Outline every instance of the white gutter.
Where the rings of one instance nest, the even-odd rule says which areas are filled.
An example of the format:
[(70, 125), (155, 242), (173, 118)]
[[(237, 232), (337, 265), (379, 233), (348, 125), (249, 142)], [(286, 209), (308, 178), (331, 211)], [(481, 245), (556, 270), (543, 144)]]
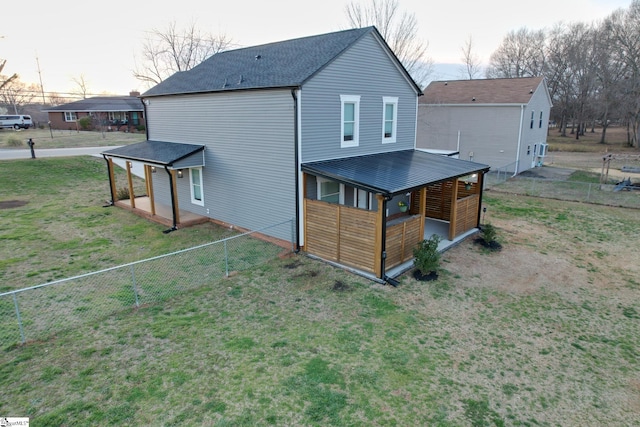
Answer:
[[(296, 90), (297, 106), (296, 118), (297, 124), (298, 162), (297, 166), (298, 180), (299, 185), (302, 186), (304, 182), (304, 175), (301, 169), (302, 159), (302, 149), (301, 114), (301, 110), (302, 94), (300, 88)], [(299, 237), (298, 242), (300, 246), (304, 246), (305, 241), (304, 228), (304, 189), (300, 188), (298, 192), (298, 203), (300, 215), (303, 219), (299, 222), (299, 229), (296, 231)]]
[(518, 173), (518, 169), (520, 157), (521, 144), (522, 136), (522, 132), (524, 116), (524, 109), (525, 105), (523, 103), (521, 106), (521, 113), (518, 140), (516, 158), (516, 164), (514, 170), (514, 174), (511, 176), (516, 176)]

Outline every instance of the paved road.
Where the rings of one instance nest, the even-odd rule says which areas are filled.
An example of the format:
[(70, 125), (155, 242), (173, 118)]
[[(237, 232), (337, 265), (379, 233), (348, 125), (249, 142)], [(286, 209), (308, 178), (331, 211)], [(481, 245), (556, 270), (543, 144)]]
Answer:
[[(120, 146), (87, 147), (75, 148), (38, 149), (36, 145), (34, 152), (35, 151), (36, 158), (41, 157), (64, 157), (86, 155), (90, 155), (99, 156), (100, 153)], [(27, 159), (31, 158), (31, 154), (30, 149), (0, 149), (0, 160)]]

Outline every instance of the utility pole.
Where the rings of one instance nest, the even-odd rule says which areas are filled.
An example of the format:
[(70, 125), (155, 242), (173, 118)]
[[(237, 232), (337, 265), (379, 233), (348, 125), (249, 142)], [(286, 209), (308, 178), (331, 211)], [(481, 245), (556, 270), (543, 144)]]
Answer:
[(36, 53), (36, 58), (37, 66), (39, 77), (41, 90), (43, 106), (46, 105), (45, 96), (42, 80), (41, 69), (40, 70), (39, 60), (37, 55)]

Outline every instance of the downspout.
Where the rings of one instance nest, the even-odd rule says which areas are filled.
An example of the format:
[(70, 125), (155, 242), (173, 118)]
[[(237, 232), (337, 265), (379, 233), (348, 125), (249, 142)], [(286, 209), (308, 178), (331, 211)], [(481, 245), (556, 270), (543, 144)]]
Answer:
[[(382, 279), (387, 283), (395, 287), (399, 285), (398, 281), (386, 275), (386, 256), (387, 258), (386, 249), (386, 214), (382, 224), (381, 260), (380, 258), (381, 267), (381, 271)], [(389, 195), (385, 195), (383, 199), (382, 208), (381, 206), (382, 211), (386, 213), (387, 206), (387, 202), (393, 198)]]
[(172, 210), (173, 220), (173, 227), (162, 232), (165, 234), (167, 234), (173, 231), (177, 230), (177, 223), (176, 219), (177, 215), (176, 212), (177, 206), (176, 206), (172, 173), (170, 172), (166, 164), (164, 168), (169, 176), (170, 191), (171, 197)]
[(518, 169), (520, 157), (521, 144), (522, 136), (522, 132), (524, 116), (524, 109), (525, 105), (523, 103), (521, 106), (521, 113), (518, 140), (516, 158), (516, 164), (514, 170), (514, 174), (511, 176), (515, 177), (518, 173)]
[(298, 253), (300, 250), (300, 203), (299, 196), (300, 198), (299, 161), (299, 138), (298, 131), (299, 133), (298, 118), (298, 99), (296, 94), (297, 88), (291, 89), (293, 99), (294, 111), (294, 152), (295, 174), (295, 228), (296, 232), (294, 253)]
[(114, 205), (115, 197), (115, 195), (113, 191), (113, 186), (111, 170), (111, 165), (109, 161), (106, 156), (103, 153), (103, 157), (107, 164), (107, 168), (109, 180), (109, 185), (111, 197), (110, 204), (112, 206)]
[(147, 118), (147, 100), (143, 100), (142, 105), (143, 103), (143, 109), (145, 125), (145, 136), (146, 140), (149, 140), (149, 128)]

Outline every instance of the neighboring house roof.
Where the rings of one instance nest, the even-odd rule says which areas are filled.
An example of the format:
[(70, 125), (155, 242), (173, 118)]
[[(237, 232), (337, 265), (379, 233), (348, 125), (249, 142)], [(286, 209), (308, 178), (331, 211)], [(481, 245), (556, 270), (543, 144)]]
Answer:
[(540, 84), (543, 83), (543, 77), (532, 77), (526, 78), (483, 79), (473, 80), (438, 81), (431, 82), (424, 91), (424, 96), (419, 99), (419, 104), (519, 104), (527, 104)]
[(298, 87), (326, 66), (365, 35), (373, 34), (379, 39), (405, 76), (415, 88), (417, 94), (422, 92), (395, 56), (375, 27), (368, 27), (342, 31), (278, 42), (217, 53), (190, 70), (176, 73), (144, 93), (142, 97), (192, 93), (216, 92), (246, 89), (258, 89), (292, 87)]
[(400, 151), (308, 163), (302, 165), (302, 171), (342, 182), (371, 192), (384, 194), (390, 196), (418, 189), (428, 184), (435, 183), (483, 171), (489, 171), (489, 166), (482, 164), (424, 152), (415, 150), (405, 150)]
[(63, 112), (67, 111), (74, 112), (111, 112), (134, 111), (143, 111), (143, 105), (140, 98), (133, 96), (99, 96), (85, 99), (49, 108), (42, 110), (45, 112)]
[(124, 146), (102, 152), (101, 154), (124, 159), (169, 166), (178, 161), (186, 158), (205, 149), (204, 145), (164, 142), (147, 140), (142, 142)]

